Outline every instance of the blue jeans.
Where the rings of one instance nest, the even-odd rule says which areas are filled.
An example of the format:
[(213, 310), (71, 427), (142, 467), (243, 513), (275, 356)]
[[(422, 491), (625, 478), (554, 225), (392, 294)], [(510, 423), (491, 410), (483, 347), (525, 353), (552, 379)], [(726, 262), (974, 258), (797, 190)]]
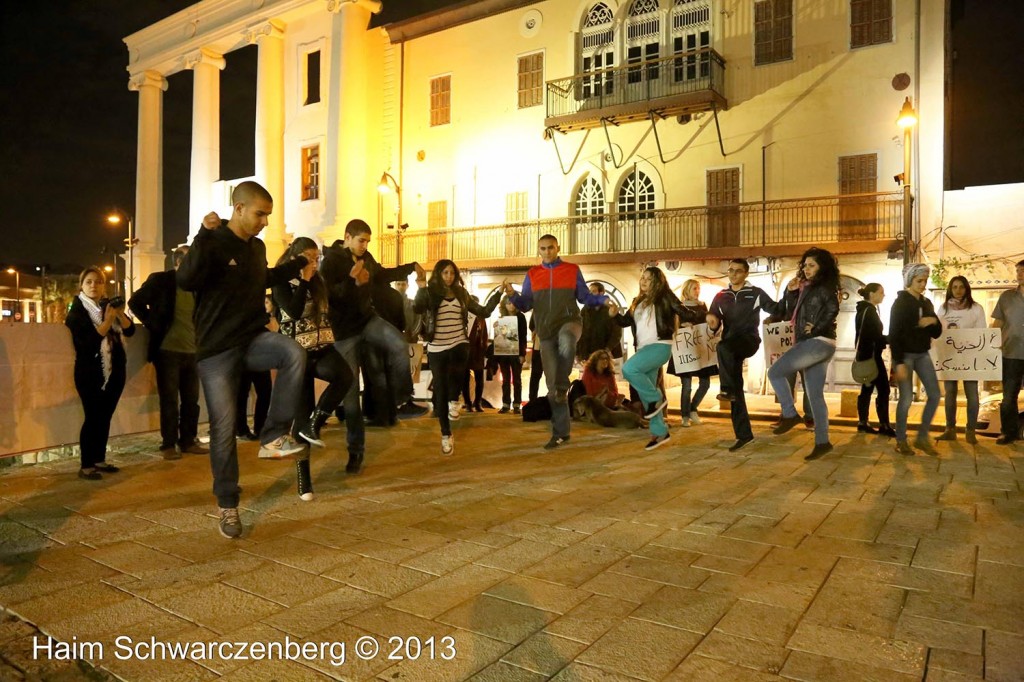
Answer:
[(835, 346), (820, 338), (810, 338), (798, 342), (781, 356), (771, 367), (768, 372), (768, 377), (781, 405), (783, 418), (792, 418), (798, 416), (789, 379), (799, 372), (803, 372), (805, 396), (809, 399), (812, 414), (814, 419), (815, 444), (829, 444), (828, 408), (824, 398), (824, 387), (828, 364), (835, 353)]
[(260, 434), (261, 443), (266, 444), (288, 433), (300, 402), (300, 395), (305, 371), (306, 353), (295, 341), (281, 334), (267, 331), (259, 334), (247, 345), (238, 346), (199, 361), (198, 368), (209, 413), (210, 437), (210, 462), (214, 480), (213, 491), (221, 508), (236, 508), (239, 501), (237, 451), (235, 433), (238, 388), (242, 372), (278, 370), (272, 392), (267, 420)]
[(569, 386), (569, 375), (574, 364), (576, 345), (581, 335), (582, 327), (579, 322), (569, 322), (562, 325), (556, 337), (540, 340), (540, 348), (548, 397), (552, 411), (552, 437), (568, 437), (570, 433), (570, 418), (567, 400), (567, 393)]
[(335, 348), (348, 364), (354, 378), (344, 398), (348, 451), (351, 456), (365, 454), (365, 430), (359, 396), (360, 356), (361, 345), (365, 343), (383, 351), (386, 359), (388, 379), (393, 395), (376, 396), (378, 406), (386, 416), (389, 399), (396, 407), (405, 403), (412, 397), (413, 387), (409, 364), (409, 352), (408, 345), (403, 336), (395, 327), (378, 316), (374, 314), (361, 332), (355, 335), (336, 341)]
[[(697, 411), (700, 403), (709, 389), (710, 385), (710, 377), (705, 375), (695, 377), (691, 376), (685, 376), (681, 377), (681, 397), (680, 408), (681, 414), (684, 418), (689, 417), (690, 414)], [(698, 382), (697, 390), (693, 394), (691, 399), (692, 378), (696, 378)]]
[[(671, 346), (663, 343), (651, 343), (639, 349), (623, 366), (622, 372), (624, 377), (636, 390), (645, 408), (648, 404), (661, 402), (663, 398), (662, 392), (657, 388), (657, 381), (660, 368), (668, 362), (671, 354)], [(650, 419), (649, 428), (650, 432), (653, 436), (660, 437), (668, 434), (668, 428), (664, 419), (664, 409), (654, 417)]]
[(939, 403), (939, 387), (931, 356), (927, 351), (923, 353), (905, 353), (903, 363), (908, 370), (906, 379), (899, 381), (899, 395), (895, 427), (897, 440), (907, 440), (907, 421), (910, 407), (913, 397), (913, 376), (916, 372), (924, 387), (927, 398), (922, 414), (922, 419), (917, 435), (917, 439), (927, 439), (931, 423)]
[[(966, 428), (972, 431), (976, 428), (979, 412), (979, 404), (978, 381), (963, 381), (964, 392), (967, 400), (967, 421)], [(944, 381), (945, 399), (945, 407), (946, 428), (951, 429), (956, 427), (958, 385), (958, 381)]]

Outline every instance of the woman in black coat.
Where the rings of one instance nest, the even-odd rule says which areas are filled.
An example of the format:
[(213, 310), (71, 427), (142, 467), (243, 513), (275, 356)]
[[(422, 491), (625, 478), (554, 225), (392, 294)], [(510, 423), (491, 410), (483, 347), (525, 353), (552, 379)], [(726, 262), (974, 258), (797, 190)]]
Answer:
[(134, 334), (135, 327), (125, 312), (125, 301), (121, 296), (109, 301), (105, 298), (106, 284), (104, 273), (97, 267), (89, 267), (80, 274), (80, 292), (71, 305), (65, 323), (71, 332), (76, 355), (74, 370), (75, 385), (82, 402), (85, 416), (80, 435), (80, 466), (79, 477), (88, 480), (102, 480), (101, 472), (116, 473), (120, 468), (106, 462), (106, 452), (111, 420), (126, 382), (126, 354), (124, 338)]
[[(856, 361), (874, 359), (878, 372), (873, 383), (863, 385), (857, 401), (858, 417), (858, 431), (872, 434), (876, 433), (895, 438), (895, 431), (890, 423), (889, 412), (889, 400), (890, 394), (889, 375), (882, 358), (882, 352), (886, 345), (886, 338), (883, 332), (883, 326), (877, 308), (884, 298), (885, 293), (881, 284), (869, 283), (857, 291), (864, 300), (857, 302), (855, 322), (855, 335)], [(868, 418), (871, 395), (877, 390), (876, 403), (876, 414), (879, 425), (877, 430), (869, 424)]]

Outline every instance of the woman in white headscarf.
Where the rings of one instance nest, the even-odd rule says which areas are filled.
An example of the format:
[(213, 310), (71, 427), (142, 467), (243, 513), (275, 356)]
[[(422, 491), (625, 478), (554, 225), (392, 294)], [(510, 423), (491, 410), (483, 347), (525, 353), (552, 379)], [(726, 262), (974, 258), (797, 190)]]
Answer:
[(913, 374), (918, 374), (927, 396), (914, 446), (930, 455), (938, 455), (928, 436), (930, 425), (939, 404), (939, 388), (937, 378), (929, 352), (932, 340), (941, 334), (942, 328), (931, 301), (924, 295), (930, 271), (929, 266), (922, 264), (907, 264), (903, 270), (905, 289), (899, 292), (891, 310), (888, 339), (892, 357), (892, 361), (899, 387), (896, 428), (896, 452), (903, 455), (914, 455), (915, 451), (910, 446), (907, 439), (907, 423), (910, 406), (913, 398)]
[(89, 267), (80, 274), (80, 293), (73, 301), (64, 324), (70, 329), (76, 353), (74, 372), (75, 384), (83, 405), (85, 417), (80, 434), (80, 466), (79, 477), (88, 480), (101, 480), (103, 473), (116, 473), (120, 468), (106, 462), (106, 450), (111, 420), (126, 382), (126, 354), (124, 338), (134, 334), (135, 328), (130, 318), (126, 315), (124, 299), (119, 297), (109, 301), (105, 297), (106, 286), (104, 273), (97, 267)]

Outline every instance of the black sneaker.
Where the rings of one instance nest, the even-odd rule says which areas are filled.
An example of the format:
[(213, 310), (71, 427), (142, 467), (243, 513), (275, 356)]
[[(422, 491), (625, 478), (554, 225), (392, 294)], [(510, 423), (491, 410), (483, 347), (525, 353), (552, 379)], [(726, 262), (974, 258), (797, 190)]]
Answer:
[(498, 410), (498, 414), (506, 414), (510, 413), (510, 407), (507, 405), (503, 405), (501, 409)]
[(666, 407), (667, 403), (667, 399), (663, 398), (658, 401), (647, 404), (647, 410), (644, 416), (645, 419), (650, 419), (654, 417)]
[(737, 439), (733, 445), (728, 448), (729, 452), (734, 452), (738, 451), (748, 444), (754, 440), (753, 436), (748, 438), (741, 438)]
[(544, 449), (551, 450), (556, 448), (564, 444), (569, 441), (570, 437), (568, 436), (554, 436), (544, 445)]
[(513, 414), (518, 415), (520, 415), (522, 411), (521, 406), (522, 405), (517, 404), (513, 406), (512, 411), (513, 409)]
[(418, 405), (412, 401), (408, 401), (397, 410), (397, 419), (402, 420), (411, 419), (421, 417), (425, 415), (429, 412), (429, 408)]
[(831, 443), (824, 443), (820, 444), (816, 444), (812, 450), (812, 452), (805, 457), (805, 461), (813, 461), (833, 451), (833, 447)]
[(226, 538), (233, 539), (240, 537), (243, 529), (237, 508), (219, 508), (220, 519), (219, 524), (219, 530), (222, 536)]
[(717, 400), (726, 402), (730, 402), (735, 401), (735, 395), (726, 392), (722, 392), (717, 395)]
[(645, 450), (650, 451), (655, 449), (662, 445), (670, 440), (670, 434), (666, 434), (662, 436), (655, 436), (649, 441), (645, 447)]
[(783, 416), (773, 430), (774, 435), (781, 435), (786, 433), (801, 423), (802, 421), (801, 417), (799, 415), (792, 417), (787, 417)]
[(1016, 442), (1016, 438), (1008, 435), (1003, 434), (998, 437), (995, 442), (999, 445), (1011, 445)]

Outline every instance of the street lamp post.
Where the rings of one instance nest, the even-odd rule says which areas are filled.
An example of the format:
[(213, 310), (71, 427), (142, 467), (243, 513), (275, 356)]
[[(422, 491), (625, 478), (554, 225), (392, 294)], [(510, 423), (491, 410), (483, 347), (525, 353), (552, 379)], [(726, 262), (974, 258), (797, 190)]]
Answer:
[(136, 241), (134, 235), (133, 222), (133, 217), (129, 214), (119, 209), (115, 208), (113, 212), (106, 218), (108, 223), (113, 224), (120, 224), (122, 217), (127, 221), (128, 237), (125, 241), (127, 248), (128, 271), (127, 276), (128, 285), (127, 290), (127, 298), (132, 297), (134, 286), (134, 264), (133, 251)]
[(396, 264), (401, 264), (403, 260), (402, 244), (404, 232), (408, 226), (402, 222), (402, 207), (401, 188), (396, 179), (389, 173), (384, 171), (378, 184), (378, 191), (382, 194), (389, 194), (393, 185), (396, 196), (397, 205), (396, 220)]
[(904, 130), (903, 147), (903, 172), (902, 176), (903, 184), (903, 236), (904, 265), (910, 261), (909, 249), (913, 228), (913, 200), (911, 192), (911, 160), (912, 130), (919, 120), (908, 95), (905, 100), (896, 123)]
[(12, 321), (17, 321), (19, 316), (21, 315), (20, 308), (20, 271), (19, 271), (13, 267), (10, 267), (5, 271), (9, 274), (15, 274), (15, 283), (16, 305), (14, 313), (12, 316)]
[(117, 257), (114, 253), (113, 260), (113, 265), (107, 265), (103, 266), (104, 272), (110, 274), (113, 278), (112, 282), (114, 283), (114, 293), (116, 296), (117, 290)]

